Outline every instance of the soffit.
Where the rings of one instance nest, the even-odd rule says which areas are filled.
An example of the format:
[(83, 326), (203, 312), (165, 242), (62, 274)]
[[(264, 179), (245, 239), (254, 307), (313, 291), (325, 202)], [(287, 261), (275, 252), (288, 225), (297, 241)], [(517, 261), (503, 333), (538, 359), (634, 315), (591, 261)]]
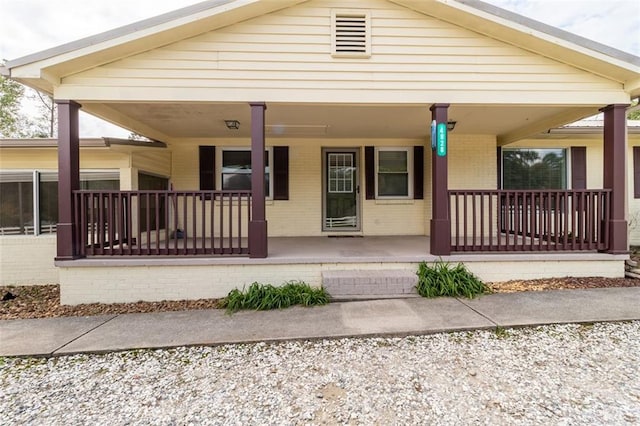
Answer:
[[(267, 137), (272, 138), (286, 137), (291, 138), (408, 138), (423, 139), (429, 137), (431, 117), (428, 105), (336, 105), (269, 103), (266, 112)], [(137, 103), (108, 104), (109, 109), (130, 117), (132, 121), (165, 136), (170, 140), (184, 138), (250, 138), (250, 107), (246, 104), (233, 104), (157, 103), (153, 104)], [(455, 135), (471, 134), (504, 135), (537, 123), (545, 123), (555, 117), (566, 117), (567, 107), (524, 107), (509, 105), (452, 105), (449, 109), (449, 119), (457, 121)], [(598, 111), (595, 107), (571, 110), (578, 119)], [(228, 130), (223, 120), (239, 120), (240, 130)], [(84, 104), (83, 109), (91, 112), (92, 104)], [(554, 125), (565, 124), (561, 122)]]

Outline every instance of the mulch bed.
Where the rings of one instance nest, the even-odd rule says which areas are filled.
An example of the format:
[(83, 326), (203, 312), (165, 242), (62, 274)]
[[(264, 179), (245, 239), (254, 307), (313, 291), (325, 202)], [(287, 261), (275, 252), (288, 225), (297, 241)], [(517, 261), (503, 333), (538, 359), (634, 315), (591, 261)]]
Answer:
[(44, 318), (68, 316), (88, 316), (110, 314), (139, 313), (204, 309), (218, 309), (219, 299), (209, 299), (174, 301), (148, 302), (104, 304), (97, 303), (77, 305), (76, 306), (60, 305), (59, 285), (45, 285), (43, 286), (0, 286), (0, 298), (8, 292), (17, 297), (10, 300), (0, 301), (0, 320), (13, 319)]
[(524, 280), (514, 280), (505, 282), (493, 283), (488, 283), (488, 285), (494, 293), (508, 293), (526, 291), (538, 291), (568, 289), (609, 288), (608, 287), (640, 287), (640, 279), (618, 278), (588, 277), (582, 277), (578, 278), (572, 277), (566, 277), (564, 278)]
[[(8, 293), (16, 297), (9, 300), (0, 301), (0, 320), (38, 318), (46, 318), (68, 316), (88, 316), (110, 314), (139, 313), (175, 311), (219, 308), (220, 299), (209, 299), (174, 301), (105, 304), (96, 303), (72, 306), (60, 305), (59, 290), (59, 285), (46, 285), (42, 286), (0, 286), (0, 299)], [(506, 293), (526, 291), (539, 291), (565, 289), (602, 288), (611, 287), (640, 287), (640, 279), (591, 277), (583, 278), (576, 278), (568, 277), (557, 279), (516, 280), (511, 281), (487, 284), (494, 293)]]

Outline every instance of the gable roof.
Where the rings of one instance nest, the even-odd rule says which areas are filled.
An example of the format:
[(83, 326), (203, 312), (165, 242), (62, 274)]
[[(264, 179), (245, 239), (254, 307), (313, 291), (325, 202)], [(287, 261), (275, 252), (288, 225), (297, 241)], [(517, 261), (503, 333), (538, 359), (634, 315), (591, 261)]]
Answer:
[[(34, 88), (50, 92), (62, 77), (104, 64), (125, 57), (278, 10), (310, 0), (209, 0), (180, 9), (56, 47), (9, 61), (1, 72)], [(479, 0), (388, 0), (394, 3), (482, 34), (624, 84), (626, 90), (632, 97), (640, 96), (640, 57), (616, 49), (567, 32), (486, 3)]]

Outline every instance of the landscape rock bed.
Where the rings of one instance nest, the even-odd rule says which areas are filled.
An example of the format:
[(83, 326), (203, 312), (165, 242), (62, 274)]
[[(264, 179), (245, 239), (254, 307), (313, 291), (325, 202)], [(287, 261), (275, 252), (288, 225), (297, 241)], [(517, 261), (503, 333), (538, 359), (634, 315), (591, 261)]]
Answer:
[(564, 325), (490, 331), (462, 332), (415, 337), (324, 340), (134, 351), (95, 355), (80, 355), (44, 359), (22, 358), (0, 358), (0, 408), (3, 420), (11, 424), (110, 424), (114, 425), (237, 424), (449, 424), (637, 424), (640, 420), (640, 322), (583, 325)]

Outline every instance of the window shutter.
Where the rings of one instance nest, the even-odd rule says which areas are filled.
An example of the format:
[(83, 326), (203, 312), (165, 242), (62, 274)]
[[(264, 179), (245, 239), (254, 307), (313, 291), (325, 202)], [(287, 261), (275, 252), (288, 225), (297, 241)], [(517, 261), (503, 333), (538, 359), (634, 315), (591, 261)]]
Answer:
[(572, 185), (572, 189), (587, 189), (586, 151), (586, 147), (571, 147), (571, 165)]
[(215, 190), (215, 146), (199, 146), (199, 166), (200, 186), (200, 190)]
[(497, 163), (496, 167), (497, 173), (497, 181), (496, 188), (498, 189), (502, 189), (502, 149), (501, 147), (497, 147)]
[(423, 193), (424, 191), (424, 146), (414, 146), (413, 159), (413, 172), (414, 176), (413, 195), (413, 199), (423, 199), (424, 197)]
[(332, 11), (332, 53), (334, 56), (367, 57), (371, 56), (370, 41), (370, 18), (368, 12), (356, 11), (341, 11)]
[(274, 192), (273, 197), (274, 200), (289, 200), (289, 146), (273, 146), (273, 188)]
[(370, 199), (375, 199), (375, 150), (373, 146), (366, 146), (365, 149), (365, 198), (369, 200)]
[(633, 166), (634, 188), (634, 198), (640, 198), (640, 147), (633, 147)]

